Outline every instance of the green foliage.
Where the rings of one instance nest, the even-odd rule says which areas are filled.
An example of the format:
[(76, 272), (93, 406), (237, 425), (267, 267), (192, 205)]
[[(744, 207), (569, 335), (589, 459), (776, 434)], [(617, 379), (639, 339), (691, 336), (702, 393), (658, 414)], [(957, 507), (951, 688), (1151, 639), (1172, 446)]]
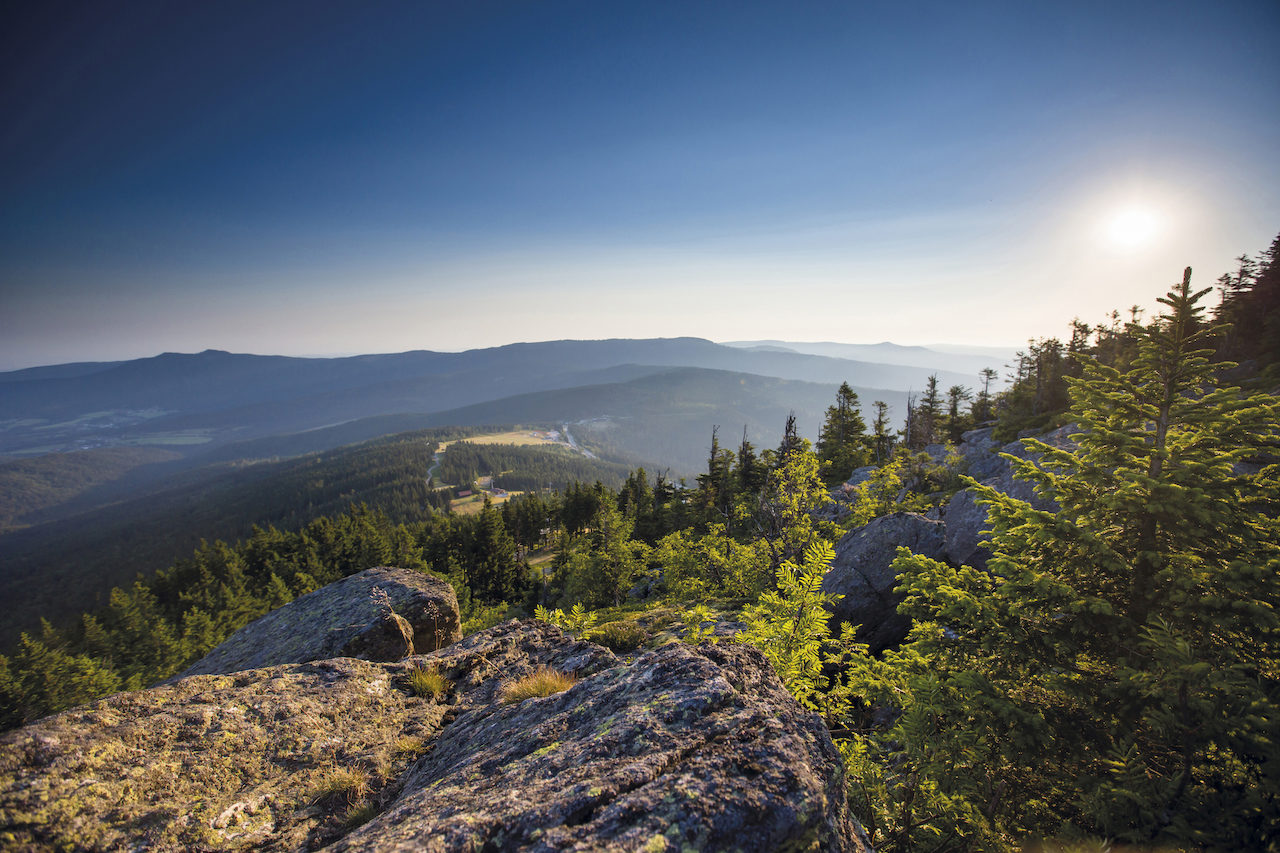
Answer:
[(621, 486), (630, 472), (626, 465), (588, 458), (566, 447), (554, 446), (525, 446), (494, 444), (479, 444), (461, 441), (451, 443), (441, 457), (435, 476), (437, 481), (467, 489), (478, 476), (493, 476), (493, 486), (509, 490), (531, 490), (564, 489), (571, 483), (599, 481), (611, 488)]
[(491, 605), (478, 604), (473, 602), (468, 602), (469, 606), (462, 608), (462, 619), (461, 632), (464, 637), (498, 624), (507, 619), (511, 608), (507, 603), (501, 602)]
[(392, 563), (409, 568), (425, 568), (430, 557), (442, 555), (453, 572), (467, 631), (501, 620), (509, 610), (505, 603), (488, 607), (475, 602), (463, 581), (482, 518), (438, 518), (414, 530), (393, 523), (384, 515), (359, 506), (343, 516), (318, 518), (296, 533), (257, 528), (249, 540), (233, 545), (222, 542), (204, 543), (192, 555), (150, 579), (112, 590), (108, 606), (94, 614), (83, 614), (75, 629), (62, 633), (47, 625), (39, 640), (26, 636), (0, 673), (0, 724), (13, 725), (123, 689), (139, 689), (176, 674), (252, 619), (296, 595), (373, 566)]
[(682, 613), (681, 618), (685, 627), (684, 642), (690, 645), (698, 645), (705, 642), (716, 643), (717, 639), (715, 635), (715, 615), (707, 606), (699, 604), (688, 608)]
[(535, 609), (535, 618), (548, 622), (575, 636), (581, 636), (590, 631), (599, 619), (596, 614), (586, 610), (580, 602), (575, 604), (567, 614), (559, 609), (550, 610), (539, 604)]
[(635, 525), (632, 519), (622, 514), (613, 500), (604, 500), (596, 511), (589, 528), (579, 535), (570, 537), (564, 542), (555, 562), (555, 570), (568, 600), (583, 603), (591, 607), (617, 606), (641, 573), (648, 553), (647, 546), (630, 538)]
[(484, 604), (522, 599), (530, 585), (526, 566), (518, 559), (515, 542), (507, 531), (500, 511), (494, 507), (486, 496), (471, 543), (469, 558), (466, 565), (465, 582), (472, 595)]
[(1227, 358), (1253, 361), (1259, 371), (1274, 378), (1280, 365), (1280, 236), (1276, 236), (1267, 249), (1253, 258), (1243, 255), (1237, 259), (1238, 267), (1235, 273), (1225, 275), (1218, 280), (1222, 290), (1222, 302), (1218, 310), (1218, 319), (1232, 325), (1219, 339), (1219, 352)]
[(783, 562), (796, 560), (813, 544), (825, 538), (834, 539), (837, 529), (833, 523), (816, 520), (811, 511), (831, 500), (820, 478), (818, 461), (805, 442), (780, 459), (769, 475), (756, 507), (754, 519), (760, 541), (768, 548), (771, 565), (776, 572)]
[[(433, 432), (394, 436), (295, 459), (234, 465), (214, 465), (184, 474), (178, 484), (162, 492), (116, 503), (62, 521), (30, 529), (7, 548), (0, 595), (27, 603), (26, 607), (0, 611), (0, 639), (10, 643), (20, 630), (35, 631), (35, 614), (62, 626), (76, 621), (80, 613), (104, 602), (113, 586), (128, 587), (139, 573), (145, 578), (170, 567), (176, 555), (191, 553), (205, 542), (251, 539), (259, 529), (297, 533), (318, 517), (336, 517), (363, 503), (395, 523), (418, 523), (443, 509), (444, 495), (428, 488), (426, 480), (435, 444)], [(290, 569), (270, 568), (284, 579)]]
[(0, 722), (5, 728), (26, 723), (55, 712), (119, 691), (123, 685), (119, 675), (101, 662), (84, 654), (75, 654), (34, 639), (24, 633), (12, 660), (0, 656)]
[(633, 651), (649, 641), (649, 634), (638, 625), (632, 622), (623, 622), (615, 621), (603, 625), (590, 631), (585, 638), (604, 646), (617, 653), (625, 653)]
[(721, 596), (752, 599), (771, 584), (770, 550), (761, 539), (744, 544), (728, 536), (722, 525), (714, 525), (706, 536), (698, 536), (690, 531), (682, 531), (665, 536), (653, 551), (650, 560), (662, 569), (664, 586), (673, 597), (684, 600)]
[(105, 447), (66, 453), (52, 453), (32, 458), (16, 459), (0, 462), (0, 533), (29, 525), (29, 520), (46, 510), (53, 510), (93, 489), (106, 486), (141, 466), (180, 458), (179, 454), (167, 450), (137, 447)]
[(900, 449), (874, 471), (867, 480), (855, 487), (852, 502), (852, 511), (844, 521), (844, 526), (850, 529), (863, 526), (876, 518), (897, 511), (899, 504), (899, 497), (905, 486), (905, 456), (910, 453), (904, 447)]
[(845, 481), (855, 469), (867, 465), (873, 452), (866, 434), (866, 425), (860, 410), (858, 396), (846, 382), (841, 384), (837, 392), (836, 403), (827, 409), (825, 420), (820, 432), (816, 447), (824, 484), (833, 487)]
[(1134, 845), (1266, 849), (1280, 843), (1280, 800), (1273, 776), (1280, 757), (1280, 529), (1276, 516), (1278, 470), (1247, 473), (1238, 464), (1274, 444), (1280, 413), (1276, 400), (1217, 385), (1208, 347), (1212, 330), (1202, 327), (1188, 274), (1163, 301), (1169, 312), (1148, 327), (1129, 327), (1136, 349), (1128, 370), (1085, 362), (1081, 379), (1070, 379), (1073, 418), (1083, 429), (1073, 453), (1028, 440), (1038, 461), (1012, 460), (1017, 472), (1062, 507), (1053, 514), (985, 488), (993, 529), (990, 574), (907, 555), (895, 562), (906, 613), (917, 622), (907, 644), (878, 661), (855, 661), (856, 681), (868, 701), (900, 709), (898, 720), (885, 730), (863, 724), (848, 751), (854, 809), (891, 849), (1009, 849), (1025, 839), (1094, 837)]
[(756, 646), (768, 657), (785, 686), (801, 704), (816, 710), (824, 704), (822, 693), (828, 684), (822, 673), (822, 645), (829, 637), (828, 622), (831, 615), (825, 606), (838, 598), (821, 590), (822, 580), (836, 554), (826, 540), (818, 539), (808, 545), (801, 567), (787, 560), (779, 567), (777, 590), (764, 593), (757, 603), (744, 609), (745, 631), (739, 633), (738, 639)]

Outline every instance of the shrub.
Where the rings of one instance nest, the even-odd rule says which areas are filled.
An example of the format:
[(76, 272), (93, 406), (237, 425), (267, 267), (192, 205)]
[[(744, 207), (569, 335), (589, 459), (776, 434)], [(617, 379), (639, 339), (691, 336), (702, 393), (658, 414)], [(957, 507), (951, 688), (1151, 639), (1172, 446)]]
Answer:
[(529, 698), (549, 696), (570, 689), (576, 682), (576, 678), (573, 674), (563, 673), (544, 667), (501, 688), (500, 698), (503, 704), (514, 704)]
[(406, 687), (411, 694), (420, 697), (438, 700), (446, 694), (453, 685), (434, 667), (416, 667), (410, 671), (405, 680)]
[(633, 651), (648, 641), (649, 637), (648, 633), (637, 624), (629, 622), (612, 622), (597, 628), (589, 634), (588, 639), (606, 647), (615, 652), (623, 653)]

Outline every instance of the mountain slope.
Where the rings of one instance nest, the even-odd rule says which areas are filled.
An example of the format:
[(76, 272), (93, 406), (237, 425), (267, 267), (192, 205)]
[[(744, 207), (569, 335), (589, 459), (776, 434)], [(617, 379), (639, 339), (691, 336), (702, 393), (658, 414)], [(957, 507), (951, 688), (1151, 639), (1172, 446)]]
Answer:
[[(940, 384), (946, 387), (955, 384), (974, 386), (982, 369), (988, 366), (1003, 375), (1005, 365), (1014, 359), (1015, 349), (996, 347), (986, 349), (977, 347), (946, 349), (941, 347), (907, 346), (886, 342), (874, 344), (852, 344), (829, 342), (794, 342), (773, 340), (726, 342), (725, 346), (761, 351), (784, 351), (881, 364), (915, 367), (938, 372)], [(954, 373), (971, 374), (966, 380), (955, 382), (943, 380), (943, 376)]]
[[(227, 442), (321, 427), (359, 418), (404, 412), (440, 412), (532, 391), (559, 389), (635, 377), (666, 367), (693, 367), (734, 371), (785, 379), (903, 390), (922, 388), (929, 371), (916, 367), (880, 364), (790, 352), (747, 351), (692, 338), (636, 340), (564, 341), (518, 344), (459, 353), (415, 352), (336, 359), (306, 359), (206, 351), (195, 355), (170, 354), (118, 364), (84, 375), (91, 366), (73, 365), (66, 376), (54, 369), (16, 381), (12, 374), (0, 374), (0, 408), (9, 419), (0, 424), (0, 453), (33, 453), (126, 443), (169, 443), (188, 453)], [(942, 385), (972, 383), (975, 377), (957, 373), (938, 373)]]
[[(695, 368), (679, 368), (625, 382), (527, 394), (429, 415), (423, 425), (522, 423), (570, 423), (573, 434), (599, 451), (623, 460), (650, 466), (658, 464), (680, 475), (697, 473), (704, 467), (712, 426), (720, 426), (722, 445), (737, 446), (745, 425), (750, 442), (761, 448), (777, 444), (789, 413), (795, 412), (801, 435), (815, 438), (827, 408), (834, 400), (837, 384), (798, 381), (724, 371)], [(857, 387), (863, 407), (869, 410), (872, 400), (884, 400), (899, 415), (904, 411), (905, 393)]]

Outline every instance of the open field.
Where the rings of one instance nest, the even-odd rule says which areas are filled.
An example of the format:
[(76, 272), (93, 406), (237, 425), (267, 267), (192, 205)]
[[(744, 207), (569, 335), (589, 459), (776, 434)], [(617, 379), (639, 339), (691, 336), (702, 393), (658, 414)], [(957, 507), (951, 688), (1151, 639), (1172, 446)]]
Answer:
[(506, 432), (473, 436), (462, 439), (441, 442), (436, 452), (444, 452), (448, 446), (456, 441), (463, 441), (478, 445), (501, 444), (524, 446), (537, 445), (567, 445), (558, 431), (526, 430), (515, 430)]
[(140, 437), (122, 440), (120, 444), (127, 446), (162, 446), (207, 444), (212, 441), (214, 430), (210, 429), (190, 429), (184, 430), (156, 433)]
[(463, 515), (469, 515), (478, 513), (482, 511), (485, 497), (487, 493), (493, 506), (498, 506), (522, 492), (513, 492), (498, 496), (481, 491), (477, 492), (465, 498), (455, 499), (450, 502), (450, 509), (455, 513)]

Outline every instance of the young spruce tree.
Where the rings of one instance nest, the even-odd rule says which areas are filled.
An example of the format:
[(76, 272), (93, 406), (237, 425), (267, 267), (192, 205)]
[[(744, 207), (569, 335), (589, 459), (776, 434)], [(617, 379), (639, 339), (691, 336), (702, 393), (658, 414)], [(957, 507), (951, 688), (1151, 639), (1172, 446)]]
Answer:
[(987, 573), (903, 554), (897, 561), (906, 610), (917, 622), (909, 643), (882, 661), (862, 660), (863, 684), (903, 712), (893, 728), (857, 739), (849, 747), (853, 805), (897, 849), (1003, 849), (1037, 838), (1091, 837), (1147, 848), (1268, 850), (1280, 845), (1280, 500), (1280, 466), (1250, 466), (1275, 448), (1280, 414), (1275, 398), (1218, 387), (1208, 357), (1212, 330), (1203, 327), (1189, 271), (1163, 300), (1168, 312), (1148, 327), (1130, 326), (1139, 353), (1125, 372), (1091, 361), (1071, 384), (1072, 417), (1082, 430), (1072, 453), (1029, 440), (1033, 461), (1012, 460), (1018, 473), (1061, 507), (1051, 514), (977, 484), (989, 505), (993, 556)]

